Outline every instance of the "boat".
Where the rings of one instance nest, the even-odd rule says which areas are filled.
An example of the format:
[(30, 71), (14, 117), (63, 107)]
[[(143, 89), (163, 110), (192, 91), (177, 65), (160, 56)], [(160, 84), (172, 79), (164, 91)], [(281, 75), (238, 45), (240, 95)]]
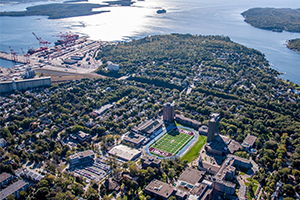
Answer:
[(161, 14), (166, 13), (166, 10), (164, 9), (159, 9), (161, 10), (157, 10), (157, 14)]
[(49, 48), (47, 47), (41, 47), (37, 49), (35, 49), (32, 47), (28, 49), (27, 53), (31, 55), (32, 54), (43, 51), (43, 50), (47, 50)]

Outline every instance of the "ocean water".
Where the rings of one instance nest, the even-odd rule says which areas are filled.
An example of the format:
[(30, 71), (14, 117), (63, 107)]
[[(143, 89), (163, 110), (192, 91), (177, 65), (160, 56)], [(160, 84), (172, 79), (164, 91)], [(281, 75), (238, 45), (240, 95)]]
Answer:
[[(183, 33), (187, 33), (201, 35), (220, 35), (229, 36), (233, 41), (258, 50), (265, 54), (272, 67), (277, 70), (284, 73), (281, 77), (300, 84), (300, 54), (286, 48), (286, 41), (290, 39), (300, 38), (300, 34), (285, 32), (279, 33), (255, 28), (246, 23), (240, 13), (250, 8), (257, 7), (281, 7), (300, 8), (300, 1), (294, 0), (255, 0), (251, 1), (231, 0), (147, 0), (143, 1), (138, 1), (130, 7), (121, 7), (101, 8), (96, 10), (110, 10), (110, 12), (89, 16), (50, 20), (45, 17), (38, 16), (26, 17), (0, 17), (0, 51), (9, 51), (8, 45), (18, 52), (21, 52), (20, 48), (26, 50), (30, 47), (38, 48), (38, 42), (32, 34), (33, 31), (40, 37), (52, 42), (56, 41), (58, 38), (54, 36), (61, 32), (66, 32), (70, 31), (83, 35), (88, 35), (91, 39), (107, 41), (117, 41), (128, 40), (156, 34)], [(0, 11), (23, 10), (29, 6), (42, 3), (29, 4), (5, 5), (0, 5)], [(167, 10), (167, 14), (157, 14), (156, 10), (163, 8)], [(90, 3), (103, 3), (99, 0), (89, 0)]]

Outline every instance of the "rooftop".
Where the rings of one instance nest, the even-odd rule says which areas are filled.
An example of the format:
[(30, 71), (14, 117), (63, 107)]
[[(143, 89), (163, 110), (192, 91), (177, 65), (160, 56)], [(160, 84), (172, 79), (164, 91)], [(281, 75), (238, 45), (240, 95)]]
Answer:
[(242, 144), (242, 146), (247, 147), (253, 146), (253, 145), (255, 142), (257, 138), (258, 137), (248, 134), (246, 138), (244, 140)]
[(174, 187), (168, 184), (163, 182), (156, 179), (154, 179), (146, 186), (145, 190), (153, 193), (165, 198), (168, 198), (173, 193), (174, 189)]
[(125, 135), (123, 139), (126, 141), (128, 141), (138, 145), (139, 143), (140, 145), (140, 141), (141, 143), (145, 138), (144, 136), (137, 134), (133, 132), (130, 132), (126, 134)]
[(23, 171), (25, 176), (26, 176), (33, 180), (38, 181), (40, 181), (43, 177), (44, 179), (44, 176), (32, 170), (25, 168)]
[(203, 162), (199, 162), (199, 166), (206, 169), (210, 171), (214, 174), (215, 174), (219, 171), (220, 167), (221, 166), (215, 165), (214, 165), (208, 162), (202, 161)]
[(90, 136), (90, 135), (82, 131), (79, 131), (78, 134), (79, 137), (84, 138), (88, 136)]
[(228, 149), (231, 154), (232, 154), (236, 151), (240, 149), (241, 147), (240, 143), (236, 142), (238, 141), (232, 140), (231, 141), (228, 146)]
[(4, 172), (0, 174), (0, 183), (1, 183), (7, 179), (13, 176), (5, 172)]
[(202, 125), (202, 123), (196, 120), (185, 117), (186, 116), (176, 114), (175, 116), (176, 118), (180, 118), (181, 120), (190, 122), (196, 124), (200, 126)]
[(178, 180), (194, 185), (200, 181), (202, 179), (206, 172), (205, 171), (201, 171), (191, 168), (186, 168), (186, 169), (180, 176)]
[(126, 161), (133, 160), (138, 154), (142, 153), (139, 150), (135, 149), (133, 149), (124, 145), (120, 145), (113, 147), (108, 153), (112, 155), (115, 155), (120, 158), (124, 160), (128, 160)]
[(70, 159), (73, 159), (78, 158), (78, 159), (82, 157), (86, 157), (94, 155), (94, 152), (91, 150), (87, 150), (85, 151), (79, 152), (74, 154), (70, 156)]
[(202, 196), (203, 192), (204, 193), (208, 186), (206, 184), (200, 183), (200, 184), (195, 186), (191, 192), (192, 195)]
[(0, 192), (0, 198), (1, 200), (5, 199), (10, 195), (19, 190), (25, 186), (29, 186), (30, 185), (26, 182), (22, 180), (19, 180), (1, 191)]

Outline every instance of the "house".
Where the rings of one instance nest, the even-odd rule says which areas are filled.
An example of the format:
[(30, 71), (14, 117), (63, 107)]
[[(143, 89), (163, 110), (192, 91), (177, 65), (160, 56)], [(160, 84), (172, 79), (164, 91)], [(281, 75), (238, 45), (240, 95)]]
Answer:
[(146, 186), (145, 191), (146, 193), (154, 196), (156, 200), (157, 199), (161, 199), (166, 200), (174, 193), (174, 187), (168, 184), (163, 182), (156, 179), (154, 179)]

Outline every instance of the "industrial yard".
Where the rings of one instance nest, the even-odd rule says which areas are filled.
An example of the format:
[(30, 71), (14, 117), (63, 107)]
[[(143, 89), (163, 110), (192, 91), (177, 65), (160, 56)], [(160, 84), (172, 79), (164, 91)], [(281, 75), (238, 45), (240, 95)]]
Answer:
[(34, 77), (26, 77), (25, 74), (28, 69), (35, 71), (35, 75), (42, 76), (53, 76), (56, 81), (60, 81), (80, 78), (88, 76), (96, 77), (100, 75), (93, 73), (102, 63), (101, 60), (95, 60), (94, 57), (101, 48), (108, 43), (104, 42), (91, 40), (87, 37), (79, 37), (78, 35), (71, 33), (60, 34), (55, 37), (60, 37), (53, 47), (49, 47), (50, 43), (37, 36), (33, 33), (40, 45), (40, 48), (36, 49), (29, 49), (27, 53), (22, 49), (22, 55), (10, 48), (10, 53), (4, 52), (0, 52), (0, 58), (7, 60), (10, 60), (16, 63), (11, 69), (0, 67), (0, 81), (9, 81), (14, 79), (31, 78)]

